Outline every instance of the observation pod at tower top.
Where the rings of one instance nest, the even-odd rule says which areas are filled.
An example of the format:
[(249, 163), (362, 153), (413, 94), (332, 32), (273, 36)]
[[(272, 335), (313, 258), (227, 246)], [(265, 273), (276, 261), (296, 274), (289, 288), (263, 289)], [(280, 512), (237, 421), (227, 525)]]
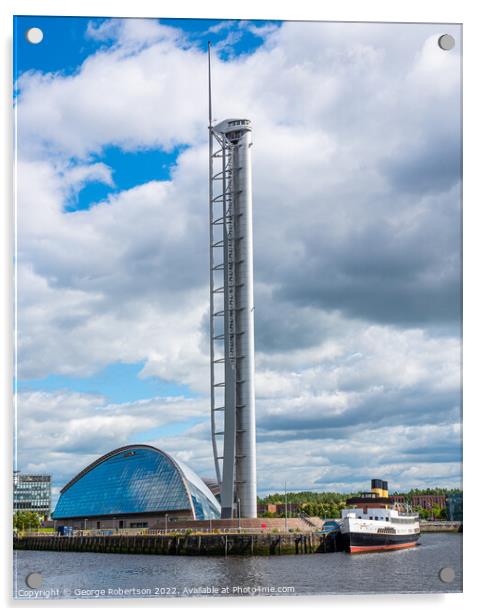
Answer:
[(251, 121), (247, 119), (237, 118), (231, 118), (222, 121), (213, 127), (214, 131), (220, 134), (225, 134), (229, 138), (231, 142), (236, 139), (235, 135), (236, 131), (252, 131), (251, 125)]

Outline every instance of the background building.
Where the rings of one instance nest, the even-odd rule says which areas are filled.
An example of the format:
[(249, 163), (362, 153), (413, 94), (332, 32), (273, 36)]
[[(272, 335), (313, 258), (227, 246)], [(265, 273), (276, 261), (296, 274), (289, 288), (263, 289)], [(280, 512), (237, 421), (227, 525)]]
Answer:
[(289, 503), (286, 505), (283, 503), (267, 503), (265, 504), (258, 504), (258, 515), (262, 516), (268, 514), (272, 514), (281, 517), (286, 515), (290, 516), (299, 515), (302, 510), (302, 505), (294, 503)]
[(50, 516), (51, 506), (51, 475), (41, 475), (21, 474), (20, 471), (15, 471), (13, 478), (13, 502), (14, 512), (19, 511), (32, 511), (44, 516)]
[(463, 496), (462, 491), (461, 492), (448, 495), (446, 499), (447, 509), (447, 516), (449, 520), (454, 521), (463, 521)]
[(430, 510), (434, 508), (438, 508), (443, 509), (446, 507), (446, 495), (437, 495), (424, 494), (420, 495), (411, 495), (411, 503), (412, 507), (418, 507)]
[(188, 467), (159, 449), (145, 445), (132, 445), (117, 449), (103, 456), (84, 469), (63, 488), (52, 518), (63, 524), (79, 528), (118, 528), (161, 527), (170, 520), (178, 519), (203, 520), (220, 518), (220, 506), (213, 494), (201, 478)]

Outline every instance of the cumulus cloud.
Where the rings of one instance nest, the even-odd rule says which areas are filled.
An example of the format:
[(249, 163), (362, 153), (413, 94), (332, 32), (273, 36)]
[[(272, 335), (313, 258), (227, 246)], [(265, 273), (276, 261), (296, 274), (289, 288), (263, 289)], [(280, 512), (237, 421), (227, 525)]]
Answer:
[[(358, 427), (348, 438), (321, 437), (316, 435), (300, 440), (294, 435), (286, 440), (261, 441), (258, 446), (257, 460), (259, 481), (258, 487), (261, 494), (277, 491), (282, 492), (286, 483), (288, 490), (355, 491), (368, 488), (370, 477), (383, 476), (390, 481), (390, 490), (406, 490), (412, 487), (459, 486), (461, 470), (460, 456), (461, 432), (459, 422), (440, 426), (398, 426), (375, 429)], [(156, 442), (158, 446), (167, 448), (204, 476), (212, 476), (211, 450), (209, 444), (209, 425), (200, 424), (180, 436), (166, 436)], [(440, 448), (445, 451), (443, 458), (439, 455)], [(418, 452), (425, 449), (424, 456)]]
[[(460, 51), (445, 53), (436, 46), (436, 26), (292, 23), (261, 28), (248, 22), (235, 29), (226, 21), (217, 30), (226, 31), (225, 48), (246, 30), (264, 40), (253, 53), (223, 59), (213, 53), (214, 108), (217, 118), (240, 115), (253, 119), (257, 380), (261, 485), (268, 489), (274, 470), (304, 452), (299, 469), (310, 485), (349, 487), (379, 467), (401, 485), (438, 479), (456, 484), (459, 472), (456, 428), (459, 416), (460, 226)], [(90, 23), (86, 34), (101, 45), (72, 75), (27, 72), (18, 79), (17, 118), (18, 162), (18, 358), (20, 379), (52, 374), (89, 375), (114, 362), (143, 362), (142, 374), (184, 384), (205, 395), (208, 387), (207, 301), (206, 54), (178, 30), (151, 20), (114, 20)], [(148, 410), (110, 407), (108, 401), (72, 394), (57, 394), (68, 409), (85, 408), (74, 425), (69, 419), (60, 439), (26, 442), (32, 429), (44, 434), (35, 420), (22, 419), (20, 439), (26, 458), (39, 460), (41, 450), (58, 470), (70, 454), (86, 446), (79, 463), (108, 448), (93, 435), (108, 431), (113, 448), (131, 437), (136, 416), (145, 428), (161, 425), (166, 403), (153, 400)], [(167, 181), (154, 180), (125, 191), (114, 190), (113, 170), (101, 156), (110, 145), (129, 152), (183, 147)], [(207, 423), (161, 441), (188, 463), (194, 457), (204, 473), (212, 467)], [(112, 188), (110, 196), (82, 211), (68, 211), (68, 205), (80, 190), (94, 180)], [(39, 392), (19, 399), (19, 410), (39, 408), (57, 409), (56, 396)], [(448, 30), (460, 39), (458, 26)]]
[(149, 46), (156, 42), (163, 41), (178, 42), (183, 39), (182, 30), (161, 24), (157, 21), (152, 19), (111, 19), (98, 22), (91, 21), (87, 24), (86, 37), (98, 41), (107, 41), (113, 43), (115, 47), (121, 48), (125, 51), (126, 47), (133, 51), (138, 51), (144, 47)]
[[(205, 278), (207, 259), (202, 241), (203, 211), (194, 216), (187, 211), (196, 197), (184, 187), (180, 192), (175, 182), (152, 182), (115, 195), (107, 202), (85, 211), (65, 212), (62, 204), (74, 184), (66, 180), (71, 174), (60, 175), (45, 162), (20, 162), (18, 169), (19, 195), (18, 281), (19, 291), (19, 378), (41, 377), (53, 372), (63, 374), (91, 374), (108, 363), (147, 361), (145, 373), (150, 374), (154, 364), (167, 380), (181, 381), (205, 390), (207, 371), (199, 326), (206, 303)], [(190, 244), (190, 238), (198, 233), (197, 246)], [(176, 216), (172, 211), (175, 203)]]
[(65, 390), (54, 392), (31, 391), (18, 393), (17, 400), (18, 437), (20, 446), (17, 466), (25, 472), (52, 472), (57, 483), (65, 482), (94, 459), (119, 446), (135, 441), (136, 434), (173, 423), (203, 418), (206, 413), (206, 400), (177, 397), (149, 399), (120, 404), (111, 404), (102, 396)]
[[(98, 457), (117, 447), (142, 441), (170, 452), (205, 477), (213, 477), (212, 455), (209, 434), (209, 423), (204, 421), (208, 406), (208, 398), (191, 399), (180, 397), (151, 399), (122, 404), (111, 404), (102, 396), (65, 391), (61, 392), (24, 392), (19, 395), (18, 406), (19, 437), (21, 444), (18, 460), (19, 467), (25, 472), (52, 472), (57, 488)], [(390, 488), (402, 490), (417, 485), (457, 485), (460, 477), (461, 429), (456, 417), (454, 422), (448, 418), (439, 425), (397, 425), (377, 427), (357, 424), (356, 430), (345, 434), (309, 432), (277, 433), (272, 425), (269, 439), (261, 426), (258, 450), (259, 489), (261, 493), (283, 489), (285, 480), (289, 489), (296, 490), (308, 489), (354, 491), (366, 485), (367, 478), (381, 474), (390, 478)], [(165, 428), (192, 420), (196, 422), (194, 426), (175, 433)], [(272, 399), (259, 402), (258, 409), (261, 421), (268, 412)], [(155, 428), (162, 436), (139, 439), (138, 435)], [(344, 401), (329, 400), (327, 395), (326, 404), (342, 408)], [(282, 389), (277, 395), (284, 396)]]

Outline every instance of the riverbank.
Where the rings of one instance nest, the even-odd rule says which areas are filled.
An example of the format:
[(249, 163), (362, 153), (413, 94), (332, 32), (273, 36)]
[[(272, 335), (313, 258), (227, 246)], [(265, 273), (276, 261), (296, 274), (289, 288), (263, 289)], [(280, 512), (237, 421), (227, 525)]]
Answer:
[(14, 537), (13, 548), (18, 550), (55, 551), (114, 553), (209, 556), (246, 555), (257, 556), (322, 553), (340, 550), (340, 543), (335, 536), (312, 533), (295, 534), (291, 533), (281, 534), (268, 534), (264, 533), (240, 534), (188, 534), (176, 535), (135, 535), (77, 536), (36, 536)]
[(420, 529), (422, 533), (431, 532), (452, 532), (459, 533), (463, 532), (463, 527), (462, 522), (458, 521), (424, 521), (420, 520)]

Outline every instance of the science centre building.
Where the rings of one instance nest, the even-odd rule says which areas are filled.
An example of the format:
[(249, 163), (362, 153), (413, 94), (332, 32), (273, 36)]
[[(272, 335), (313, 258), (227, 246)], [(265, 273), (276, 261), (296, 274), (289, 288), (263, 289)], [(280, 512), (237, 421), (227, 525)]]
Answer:
[(117, 449), (101, 457), (81, 471), (61, 490), (60, 497), (52, 517), (57, 523), (82, 529), (160, 528), (168, 521), (183, 520), (200, 520), (219, 519), (221, 511), (219, 503), (204, 481), (187, 466), (161, 450), (147, 445), (132, 445)]

